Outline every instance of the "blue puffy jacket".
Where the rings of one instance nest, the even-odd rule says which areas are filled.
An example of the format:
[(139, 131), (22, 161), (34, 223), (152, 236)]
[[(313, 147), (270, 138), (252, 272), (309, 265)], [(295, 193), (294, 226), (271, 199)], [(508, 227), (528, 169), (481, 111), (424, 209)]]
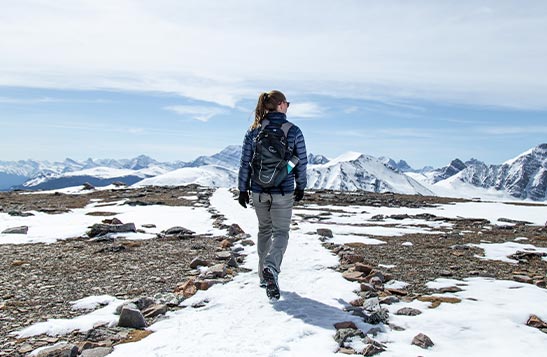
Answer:
[[(298, 164), (284, 180), (280, 186), (269, 190), (270, 193), (293, 193), (295, 188), (294, 184), (296, 180), (296, 188), (304, 190), (307, 183), (306, 171), (307, 167), (307, 155), (304, 137), (300, 129), (294, 124), (290, 129), (287, 135), (288, 146), (293, 148), (293, 152), (291, 156), (296, 155), (299, 159)], [(255, 139), (260, 130), (260, 127), (255, 129), (249, 129), (244, 138), (238, 178), (238, 187), (240, 191), (248, 191), (249, 189), (253, 192), (260, 193), (265, 190), (258, 184), (251, 180), (251, 162), (256, 146)], [(272, 124), (281, 125), (287, 121), (285, 114), (280, 112), (270, 112), (265, 116)]]

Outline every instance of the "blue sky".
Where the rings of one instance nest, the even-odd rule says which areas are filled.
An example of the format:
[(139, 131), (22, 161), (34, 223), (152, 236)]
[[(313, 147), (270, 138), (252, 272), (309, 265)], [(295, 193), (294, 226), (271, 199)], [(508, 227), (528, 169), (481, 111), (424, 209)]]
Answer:
[(1, 131), (0, 160), (43, 159), (130, 158), (144, 153), (159, 160), (189, 160), (203, 154), (212, 154), (231, 144), (239, 144), (252, 119), (258, 93), (274, 88), (284, 91), (292, 103), (287, 116), (304, 131), (309, 151), (333, 157), (349, 150), (406, 160), (414, 167), (443, 165), (457, 157), (463, 159), (474, 157), (490, 163), (500, 163), (547, 140), (547, 46), (543, 38), (547, 30), (547, 3), (530, 0), (524, 8), (518, 1), (390, 1), (278, 1), (270, 16), (264, 16), (265, 6), (272, 2), (236, 0), (228, 2), (174, 1), (23, 1), (8, 4), (0, 15), (0, 121)]

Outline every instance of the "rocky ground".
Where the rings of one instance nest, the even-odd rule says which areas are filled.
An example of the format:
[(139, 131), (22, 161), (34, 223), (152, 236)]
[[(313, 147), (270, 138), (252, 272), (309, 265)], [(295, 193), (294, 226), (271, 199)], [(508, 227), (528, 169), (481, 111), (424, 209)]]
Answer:
[[(0, 245), (0, 356), (23, 356), (38, 347), (61, 341), (76, 345), (79, 352), (92, 348), (103, 347), (107, 353), (112, 345), (145, 337), (146, 333), (139, 329), (99, 326), (87, 333), (76, 332), (62, 337), (41, 336), (19, 339), (8, 333), (50, 318), (70, 318), (83, 313), (71, 308), (70, 302), (87, 296), (107, 294), (123, 299), (133, 299), (146, 318), (147, 325), (162, 318), (162, 313), (155, 314), (145, 313), (150, 304), (163, 311), (179, 309), (178, 303), (198, 289), (206, 289), (213, 284), (227, 282), (240, 271), (244, 256), (232, 252), (230, 248), (234, 242), (252, 244), (238, 227), (225, 225), (223, 215), (208, 207), (216, 226), (226, 231), (225, 235), (215, 237), (198, 235), (178, 229), (165, 232), (156, 239), (138, 241), (77, 237), (51, 244)], [(435, 234), (413, 234), (402, 237), (376, 237), (388, 243), (383, 245), (365, 245), (360, 244), (338, 245), (324, 242), (324, 246), (340, 256), (341, 265), (337, 268), (348, 279), (363, 282), (362, 292), (356, 295), (358, 305), (375, 294), (384, 298), (389, 295), (413, 299), (432, 292), (424, 284), (439, 277), (462, 278), (476, 276), (484, 276), (522, 281), (545, 288), (547, 262), (533, 254), (518, 255), (519, 264), (477, 259), (475, 255), (482, 254), (482, 250), (468, 247), (467, 243), (512, 241), (516, 236), (529, 238), (527, 242), (539, 247), (547, 247), (547, 229), (518, 222), (511, 227), (495, 226), (484, 220), (453, 219), (434, 217), (420, 217), (431, 220), (444, 220), (454, 224), (452, 231)], [(21, 192), (0, 193), (0, 212), (18, 214), (33, 210), (56, 214), (70, 209), (83, 207), (94, 200), (100, 200), (104, 208), (123, 199), (127, 204), (138, 205), (158, 204), (209, 207), (210, 190), (193, 186), (172, 188), (155, 187), (104, 191), (93, 191), (80, 195), (50, 194), (28, 195)], [(460, 201), (447, 198), (386, 194), (315, 191), (306, 196), (305, 203), (334, 206), (352, 205), (402, 207), (421, 207)], [(374, 285), (379, 282), (374, 277), (381, 277), (382, 284), (391, 279), (401, 280), (411, 284), (403, 291), (389, 291)], [(200, 259), (217, 271), (211, 276), (200, 276), (195, 259)], [(198, 200), (187, 200), (182, 197), (196, 192)], [(402, 241), (413, 242), (411, 254)], [(379, 263), (396, 265), (391, 269), (380, 268)], [(328, 220), (328, 214), (308, 218)], [(374, 217), (379, 221), (389, 217)]]

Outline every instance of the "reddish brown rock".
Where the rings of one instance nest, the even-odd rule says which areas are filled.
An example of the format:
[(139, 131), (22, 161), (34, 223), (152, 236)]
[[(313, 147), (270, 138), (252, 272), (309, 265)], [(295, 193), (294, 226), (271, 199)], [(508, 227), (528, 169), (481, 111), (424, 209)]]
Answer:
[(347, 271), (342, 274), (342, 275), (345, 279), (349, 281), (366, 282), (366, 280), (362, 273), (357, 271)]
[(353, 329), (357, 329), (357, 327), (354, 322), (350, 321), (347, 321), (343, 322), (335, 323), (334, 326), (337, 330), (341, 329), (345, 329), (349, 328)]
[(539, 317), (535, 315), (531, 315), (526, 323), (526, 325), (540, 329), (545, 328), (547, 328), (547, 323), (546, 323), (539, 318)]
[(220, 246), (222, 249), (226, 249), (230, 248), (233, 244), (230, 240), (226, 239), (225, 239), (220, 242)]
[(422, 333), (416, 335), (412, 341), (412, 345), (416, 345), (424, 349), (426, 349), (433, 346), (434, 344), (430, 338), (426, 335)]
[(355, 263), (355, 270), (361, 272), (365, 275), (369, 275), (372, 272), (373, 268), (372, 266), (360, 262), (356, 262), (358, 263)]
[(179, 285), (175, 288), (174, 293), (180, 295), (184, 296), (186, 298), (193, 296), (197, 291), (197, 288), (195, 284), (195, 280), (194, 279), (190, 279), (185, 282)]

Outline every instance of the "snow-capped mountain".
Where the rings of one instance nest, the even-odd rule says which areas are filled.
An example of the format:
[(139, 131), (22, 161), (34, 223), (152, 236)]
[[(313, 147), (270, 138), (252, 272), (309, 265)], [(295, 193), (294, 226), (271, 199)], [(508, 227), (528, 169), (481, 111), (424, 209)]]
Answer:
[(237, 178), (238, 172), (233, 168), (224, 167), (215, 165), (206, 165), (198, 167), (187, 167), (168, 172), (154, 177), (148, 178), (138, 182), (134, 186), (138, 187), (143, 186), (175, 186), (191, 184), (195, 184), (212, 187), (233, 187), (237, 186)]
[(239, 167), (242, 148), (242, 146), (238, 145), (232, 145), (227, 147), (218, 153), (211, 156), (201, 156), (184, 166), (187, 167), (199, 167), (207, 165), (214, 165), (226, 167), (233, 168)]
[(500, 165), (488, 165), (476, 159), (472, 159), (464, 162), (456, 158), (446, 167), (421, 174), (408, 173), (406, 174), (418, 181), (439, 195), (444, 195), (464, 197), (474, 197), (528, 199), (538, 201), (543, 201), (547, 199), (547, 144), (541, 144)]
[(350, 152), (321, 165), (310, 165), (308, 168), (308, 187), (318, 189), (353, 190), (362, 190), (374, 192), (390, 192), (408, 194), (435, 195), (434, 193), (426, 188), (415, 180), (388, 166), (381, 160), (377, 158), (359, 153)]

